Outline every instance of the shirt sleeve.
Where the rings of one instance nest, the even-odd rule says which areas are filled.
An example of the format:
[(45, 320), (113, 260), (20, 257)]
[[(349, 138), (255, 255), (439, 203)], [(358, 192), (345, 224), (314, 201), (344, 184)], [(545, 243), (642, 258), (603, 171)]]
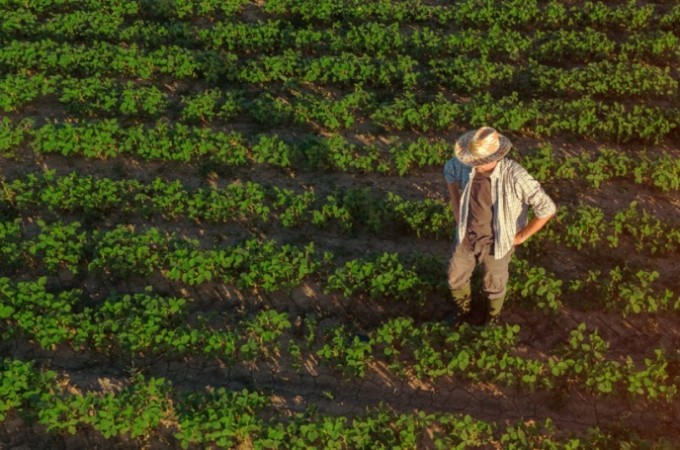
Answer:
[(521, 170), (516, 179), (516, 185), (523, 202), (531, 206), (537, 218), (543, 218), (551, 216), (555, 214), (557, 209), (554, 202), (543, 189), (538, 181), (534, 178), (525, 170)]
[(444, 176), (447, 183), (461, 183), (462, 174), (461, 165), (459, 161), (454, 157), (447, 161), (444, 167)]

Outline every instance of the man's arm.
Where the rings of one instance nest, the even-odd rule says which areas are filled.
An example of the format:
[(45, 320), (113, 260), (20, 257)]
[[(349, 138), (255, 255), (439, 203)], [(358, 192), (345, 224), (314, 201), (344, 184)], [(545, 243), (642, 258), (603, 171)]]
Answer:
[(461, 221), (459, 216), (460, 212), (460, 207), (461, 191), (459, 183), (447, 183), (448, 190), (450, 199), (449, 202), (457, 225)]
[(520, 245), (527, 240), (534, 234), (544, 227), (547, 222), (555, 215), (555, 214), (540, 218), (536, 217), (531, 220), (525, 227), (516, 234), (513, 245)]
[(555, 216), (557, 209), (554, 202), (543, 189), (538, 181), (533, 178), (525, 169), (521, 168), (521, 170), (518, 174), (515, 185), (524, 203), (532, 207), (535, 216), (525, 227), (517, 232), (514, 239), (514, 245), (520, 245), (545, 226), (550, 219)]

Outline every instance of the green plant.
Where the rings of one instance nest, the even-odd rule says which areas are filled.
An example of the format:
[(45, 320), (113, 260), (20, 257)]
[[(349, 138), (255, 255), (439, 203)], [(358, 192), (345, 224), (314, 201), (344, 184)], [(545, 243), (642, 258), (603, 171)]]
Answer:
[(179, 430), (174, 435), (183, 448), (188, 448), (192, 445), (214, 445), (224, 448), (240, 445), (261, 432), (265, 426), (264, 420), (257, 416), (270, 401), (262, 394), (245, 390), (232, 392), (224, 388), (218, 388), (208, 392), (191, 394), (184, 397), (182, 402), (177, 404), (177, 414), (179, 421)]
[(428, 292), (432, 290), (433, 286), (422, 279), (416, 270), (416, 265), (409, 268), (402, 263), (397, 254), (384, 253), (371, 260), (354, 260), (346, 263), (344, 267), (337, 269), (327, 280), (327, 290), (341, 290), (344, 296), (349, 297), (362, 293), (368, 295), (372, 298), (389, 297), (402, 301), (423, 301)]
[[(89, 269), (123, 277), (134, 275), (147, 276), (163, 267), (172, 245), (170, 239), (166, 239), (157, 228), (151, 228), (141, 233), (135, 233), (134, 228), (121, 225), (111, 231), (103, 233), (99, 231), (93, 232), (93, 238), (97, 244), (94, 249), (93, 257), (88, 266)], [(193, 245), (189, 242), (189, 246)]]
[(28, 413), (35, 402), (35, 398), (39, 396), (56, 377), (56, 373), (49, 371), (40, 371), (36, 370), (32, 362), (24, 362), (19, 360), (2, 358), (0, 361), (0, 423), (4, 422), (7, 417), (14, 411), (19, 411), (25, 408)]
[(320, 348), (316, 353), (320, 357), (331, 363), (337, 368), (342, 369), (345, 373), (363, 377), (367, 367), (372, 358), (372, 343), (364, 341), (357, 336), (347, 333), (342, 326), (333, 330), (333, 334), (329, 337), (329, 341)]
[(21, 245), (23, 232), (20, 219), (17, 219), (11, 222), (0, 222), (0, 267), (4, 267), (8, 271), (18, 266), (21, 260)]
[(562, 304), (560, 298), (562, 294), (561, 288), (563, 281), (546, 272), (545, 268), (532, 266), (525, 260), (513, 259), (511, 269), (514, 275), (508, 286), (509, 295), (518, 295), (532, 303), (535, 303), (538, 308), (545, 311), (554, 312), (558, 311)]
[(39, 257), (39, 261), (42, 261), (48, 271), (54, 272), (60, 269), (64, 269), (76, 274), (79, 272), (81, 263), (84, 255), (86, 240), (86, 233), (80, 232), (81, 226), (80, 222), (50, 224), (38, 219), (37, 224), (40, 228), (40, 232), (34, 241), (29, 241), (24, 244), (31, 255)]

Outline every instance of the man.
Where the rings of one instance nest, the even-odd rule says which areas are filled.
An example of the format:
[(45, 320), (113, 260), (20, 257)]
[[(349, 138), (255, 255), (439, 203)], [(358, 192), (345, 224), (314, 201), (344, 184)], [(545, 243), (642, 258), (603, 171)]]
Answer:
[[(450, 197), (450, 202), (457, 225), (456, 239), (448, 270), (448, 282), (454, 300), (463, 316), (469, 314), (471, 307), (471, 289), (470, 280), (475, 266), (480, 265), (483, 273), (483, 293), (489, 303), (488, 314), (485, 321), (496, 323), (505, 298), (508, 278), (508, 268), (515, 246), (522, 244), (545, 225), (556, 214), (556, 206), (537, 181), (518, 163), (505, 157), (512, 147), (510, 140), (491, 127), (483, 127), (461, 135), (455, 145), (455, 156), (445, 164), (444, 173)], [(533, 210), (534, 218), (528, 222), (529, 205)]]

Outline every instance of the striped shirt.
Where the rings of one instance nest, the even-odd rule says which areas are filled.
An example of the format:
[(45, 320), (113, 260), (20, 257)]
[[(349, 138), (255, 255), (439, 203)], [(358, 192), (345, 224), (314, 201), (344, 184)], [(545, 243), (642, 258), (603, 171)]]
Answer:
[[(512, 249), (516, 234), (528, 224), (528, 210), (530, 205), (536, 217), (543, 218), (556, 214), (556, 205), (539, 184), (519, 163), (507, 158), (499, 160), (491, 175), (491, 191), (493, 210), (494, 249), (494, 259), (500, 259)], [(460, 223), (457, 224), (458, 238), (466, 236), (471, 185), (470, 180), (474, 175), (475, 168), (462, 164), (455, 156), (445, 164), (444, 175), (447, 183), (458, 183), (463, 191), (460, 204)]]

